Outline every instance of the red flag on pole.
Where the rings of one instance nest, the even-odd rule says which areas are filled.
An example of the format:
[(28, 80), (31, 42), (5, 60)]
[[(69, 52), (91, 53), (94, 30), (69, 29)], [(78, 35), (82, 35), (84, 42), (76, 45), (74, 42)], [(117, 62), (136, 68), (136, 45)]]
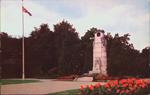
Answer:
[(29, 16), (33, 16), (32, 15), (27, 9), (22, 6), (22, 10), (23, 12), (28, 14)]

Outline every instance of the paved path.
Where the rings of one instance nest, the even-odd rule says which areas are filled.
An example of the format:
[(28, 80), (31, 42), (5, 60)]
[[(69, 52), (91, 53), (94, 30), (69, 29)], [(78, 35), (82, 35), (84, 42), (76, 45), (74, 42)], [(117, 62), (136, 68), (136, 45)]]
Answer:
[(1, 94), (3, 95), (10, 94), (8, 95), (12, 94), (16, 94), (14, 95), (18, 94), (20, 95), (24, 94), (28, 95), (43, 94), (41, 95), (51, 93), (58, 92), (66, 90), (77, 89), (81, 86), (79, 85), (84, 85), (86, 86), (88, 84), (95, 84), (95, 82), (80, 82), (64, 81), (56, 81), (48, 79), (46, 80), (39, 80), (42, 82), (30, 83), (18, 84), (2, 85), (1, 88)]

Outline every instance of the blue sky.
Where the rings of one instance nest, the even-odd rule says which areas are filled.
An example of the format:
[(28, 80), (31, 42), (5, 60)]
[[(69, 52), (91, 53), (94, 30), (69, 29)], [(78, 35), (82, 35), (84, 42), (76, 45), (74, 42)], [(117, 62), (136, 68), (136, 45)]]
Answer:
[[(34, 27), (38, 27), (43, 23), (48, 23), (51, 30), (53, 30), (53, 25), (56, 24), (64, 19), (68, 21), (69, 23), (73, 24), (73, 27), (75, 27), (77, 32), (78, 32), (80, 37), (84, 35), (86, 31), (92, 27), (94, 27), (105, 30), (106, 33), (109, 32), (113, 35), (118, 32), (121, 35), (128, 33), (131, 35), (131, 40), (129, 41), (133, 44), (136, 49), (142, 49), (147, 46), (150, 46), (150, 31), (149, 27), (150, 5), (150, 0), (24, 0), (24, 6), (31, 12), (33, 16), (31, 17), (26, 14), (25, 15), (25, 36), (29, 36), (32, 30), (34, 30)], [(1, 30), (2, 32), (6, 32), (10, 35), (17, 37), (21, 37), (22, 33), (22, 28), (21, 23), (22, 25), (21, 16), (21, 0), (2, 0), (1, 5)]]

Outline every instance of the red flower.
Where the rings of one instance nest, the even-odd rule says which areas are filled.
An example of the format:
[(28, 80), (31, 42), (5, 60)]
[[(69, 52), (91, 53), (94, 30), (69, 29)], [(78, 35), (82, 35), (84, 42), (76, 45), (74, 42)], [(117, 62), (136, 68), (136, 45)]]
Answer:
[(109, 88), (109, 86), (107, 83), (105, 84), (104, 85), (105, 88)]
[(127, 90), (124, 92), (128, 93), (131, 91)]
[(100, 87), (100, 83), (97, 83), (95, 86), (95, 88), (99, 88)]
[(149, 81), (148, 79), (147, 84), (150, 85), (150, 80)]
[(89, 85), (86, 85), (86, 88), (89, 89)]
[(121, 93), (125, 93), (125, 90), (122, 90)]
[(140, 86), (143, 88), (145, 88), (146, 85), (144, 83)]
[(128, 86), (128, 84), (122, 84), (122, 88), (123, 86), (124, 88)]
[(117, 92), (118, 93), (121, 91), (118, 89)]
[(114, 85), (118, 85), (118, 80), (115, 80), (114, 83)]
[(123, 84), (128, 81), (125, 79), (123, 79), (119, 81), (121, 82), (119, 83)]
[(93, 90), (93, 85), (90, 85), (89, 88), (91, 90)]
[[(133, 79), (124, 79), (117, 81), (119, 80), (111, 81), (108, 82), (101, 87), (103, 87), (107, 89), (108, 93), (112, 91), (113, 88), (116, 92), (116, 94), (124, 94), (128, 95), (130, 93), (135, 93), (136, 90), (147, 87), (150, 85), (150, 81), (146, 81), (148, 82), (139, 79), (135, 79), (131, 78)], [(96, 83), (93, 87), (93, 85), (87, 85), (87, 89), (91, 92), (95, 90), (93, 89), (100, 88), (101, 84), (100, 86), (100, 83)], [(81, 85), (80, 88), (81, 91), (85, 88)]]
[(83, 90), (84, 88), (84, 86), (82, 84), (80, 87), (80, 90)]
[(133, 79), (128, 79), (128, 83), (133, 83)]
[(136, 84), (139, 85), (141, 82), (141, 80), (136, 80)]

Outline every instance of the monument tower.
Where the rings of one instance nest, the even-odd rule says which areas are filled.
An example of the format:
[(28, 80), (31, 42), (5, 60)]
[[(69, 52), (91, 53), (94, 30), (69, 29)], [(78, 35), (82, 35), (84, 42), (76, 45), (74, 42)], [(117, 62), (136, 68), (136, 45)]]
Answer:
[(106, 42), (107, 42), (104, 35), (104, 31), (102, 30), (98, 30), (100, 31), (96, 31), (94, 34), (93, 50), (93, 66), (92, 71), (88, 72), (91, 74), (98, 74), (102, 75), (107, 76), (107, 69), (106, 71), (107, 65), (107, 61), (106, 46)]

